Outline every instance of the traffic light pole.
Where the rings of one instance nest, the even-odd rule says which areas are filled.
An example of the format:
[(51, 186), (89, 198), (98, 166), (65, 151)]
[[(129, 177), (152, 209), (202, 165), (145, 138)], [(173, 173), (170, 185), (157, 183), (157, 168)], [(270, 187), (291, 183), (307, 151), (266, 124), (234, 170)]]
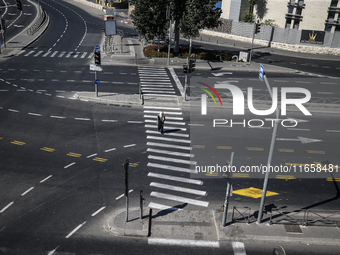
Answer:
[(254, 21), (253, 30), (253, 35), (252, 39), (251, 48), (249, 59), (249, 63), (251, 63), (252, 56), (253, 52), (253, 45), (256, 29), (256, 24)]
[[(96, 97), (98, 97), (98, 84), (95, 82), (95, 93)], [(95, 81), (97, 80), (97, 73), (95, 70)]]

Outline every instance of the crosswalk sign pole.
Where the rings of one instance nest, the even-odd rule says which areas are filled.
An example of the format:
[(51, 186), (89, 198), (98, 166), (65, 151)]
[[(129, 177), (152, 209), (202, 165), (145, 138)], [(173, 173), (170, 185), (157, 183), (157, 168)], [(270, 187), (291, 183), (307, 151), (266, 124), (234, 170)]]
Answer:
[(124, 194), (126, 198), (126, 222), (128, 222), (128, 208), (129, 200), (128, 183), (128, 171), (129, 159), (126, 159), (124, 163), (124, 167), (125, 183), (125, 190)]
[[(226, 196), (224, 204), (224, 208), (222, 220), (222, 227), (225, 227), (227, 218), (228, 207), (230, 194), (231, 185), (230, 182), (229, 173), (227, 173), (227, 181)], [(233, 162), (234, 152), (232, 152), (230, 162), (228, 168), (230, 169), (232, 166)]]

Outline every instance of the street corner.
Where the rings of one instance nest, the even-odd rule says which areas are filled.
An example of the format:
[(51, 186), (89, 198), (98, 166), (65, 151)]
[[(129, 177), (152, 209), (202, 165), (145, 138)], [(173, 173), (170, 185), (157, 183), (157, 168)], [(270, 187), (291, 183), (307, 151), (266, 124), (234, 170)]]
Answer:
[(154, 238), (181, 240), (210, 241), (217, 241), (217, 236), (213, 212), (210, 210), (185, 210), (179, 209), (177, 210), (155, 210), (152, 216), (151, 231), (151, 237)]
[(117, 210), (111, 213), (106, 222), (105, 227), (106, 231), (116, 236), (144, 237), (148, 237), (149, 233), (149, 216), (142, 215), (142, 219), (141, 216), (140, 209), (136, 207), (137, 208), (129, 208), (128, 213), (127, 213), (125, 208)]
[(78, 92), (73, 95), (73, 98), (83, 101), (96, 102), (111, 104), (128, 105), (130, 106), (135, 105), (142, 105), (143, 100), (141, 99), (139, 94), (126, 94), (110, 93), (98, 92), (96, 96), (96, 92)]

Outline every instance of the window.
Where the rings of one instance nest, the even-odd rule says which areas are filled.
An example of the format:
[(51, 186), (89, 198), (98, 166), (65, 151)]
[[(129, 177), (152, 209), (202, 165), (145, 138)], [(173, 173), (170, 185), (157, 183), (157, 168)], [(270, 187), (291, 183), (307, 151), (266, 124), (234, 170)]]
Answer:
[(288, 28), (288, 30), (291, 26), (292, 19), (287, 19), (285, 28)]
[(337, 7), (338, 1), (339, 0), (332, 0), (331, 3), (331, 7)]
[(299, 27), (300, 20), (295, 20), (294, 22), (293, 29), (298, 29)]
[(294, 6), (289, 6), (288, 11), (289, 14), (293, 14), (294, 8)]
[(301, 15), (302, 13), (302, 8), (297, 8), (296, 13), (296, 15)]

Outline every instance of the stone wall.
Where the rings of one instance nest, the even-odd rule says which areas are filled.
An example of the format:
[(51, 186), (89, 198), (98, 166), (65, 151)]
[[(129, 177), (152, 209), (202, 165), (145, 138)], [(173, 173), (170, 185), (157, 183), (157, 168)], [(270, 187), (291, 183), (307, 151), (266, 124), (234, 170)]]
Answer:
[[(292, 44), (277, 42), (270, 42), (266, 40), (256, 39), (254, 41), (255, 45), (256, 44), (268, 47), (268, 45), (273, 48), (287, 50), (296, 52), (300, 52), (318, 54), (322, 54), (339, 55), (340, 57), (340, 48), (320, 47), (304, 45), (296, 44)], [(240, 36), (219, 32), (208, 30), (202, 30), (201, 33), (203, 34), (220, 37), (228, 39), (233, 40), (251, 43), (252, 39), (253, 38)]]

